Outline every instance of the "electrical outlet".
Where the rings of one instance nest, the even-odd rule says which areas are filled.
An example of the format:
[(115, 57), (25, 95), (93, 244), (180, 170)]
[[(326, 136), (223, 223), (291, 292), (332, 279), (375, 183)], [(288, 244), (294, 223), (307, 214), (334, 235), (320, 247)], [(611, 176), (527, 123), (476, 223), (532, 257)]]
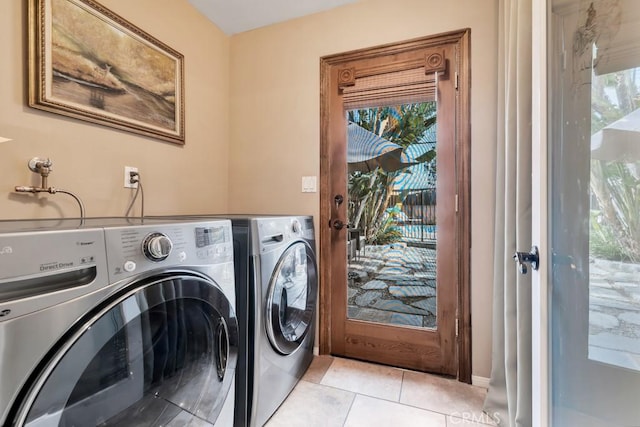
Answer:
[(136, 173), (138, 172), (138, 168), (129, 166), (125, 166), (124, 169), (124, 187), (126, 188), (130, 188), (135, 189), (139, 186), (137, 182), (133, 183), (131, 183), (131, 172), (135, 172)]

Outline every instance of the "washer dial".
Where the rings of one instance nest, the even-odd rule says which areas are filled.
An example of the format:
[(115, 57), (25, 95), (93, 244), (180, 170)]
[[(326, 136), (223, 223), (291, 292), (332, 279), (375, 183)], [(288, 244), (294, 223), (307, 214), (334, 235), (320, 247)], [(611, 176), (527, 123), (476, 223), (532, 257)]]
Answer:
[(169, 238), (169, 237), (162, 233), (155, 232), (146, 236), (142, 244), (142, 249), (145, 256), (150, 260), (156, 262), (166, 259), (170, 254), (174, 245)]

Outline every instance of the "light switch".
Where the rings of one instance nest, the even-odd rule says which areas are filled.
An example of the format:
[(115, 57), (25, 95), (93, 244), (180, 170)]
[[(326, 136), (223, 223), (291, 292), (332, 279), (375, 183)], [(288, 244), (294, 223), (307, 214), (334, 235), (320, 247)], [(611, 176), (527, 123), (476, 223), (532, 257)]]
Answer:
[(317, 191), (317, 176), (303, 176), (302, 179), (302, 192), (305, 193), (316, 193)]

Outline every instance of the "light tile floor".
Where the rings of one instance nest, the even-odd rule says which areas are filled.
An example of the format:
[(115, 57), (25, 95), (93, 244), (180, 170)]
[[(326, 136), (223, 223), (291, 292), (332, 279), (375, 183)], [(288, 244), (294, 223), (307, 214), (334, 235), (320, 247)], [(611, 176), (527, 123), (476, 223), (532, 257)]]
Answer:
[(483, 427), (496, 425), (490, 417), (481, 410), (486, 393), (485, 389), (438, 376), (330, 356), (317, 356), (300, 382), (266, 425), (268, 427), (440, 427), (470, 426)]

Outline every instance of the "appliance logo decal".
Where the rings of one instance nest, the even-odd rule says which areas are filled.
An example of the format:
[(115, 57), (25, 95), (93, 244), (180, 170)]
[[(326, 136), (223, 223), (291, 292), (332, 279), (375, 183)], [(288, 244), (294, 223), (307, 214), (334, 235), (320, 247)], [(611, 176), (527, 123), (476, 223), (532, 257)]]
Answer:
[(55, 270), (72, 267), (74, 266), (74, 262), (51, 262), (53, 263), (41, 264), (40, 267), (40, 271), (50, 271)]
[(0, 249), (0, 255), (5, 255), (14, 253), (13, 252), (13, 248), (10, 246), (5, 246)]

